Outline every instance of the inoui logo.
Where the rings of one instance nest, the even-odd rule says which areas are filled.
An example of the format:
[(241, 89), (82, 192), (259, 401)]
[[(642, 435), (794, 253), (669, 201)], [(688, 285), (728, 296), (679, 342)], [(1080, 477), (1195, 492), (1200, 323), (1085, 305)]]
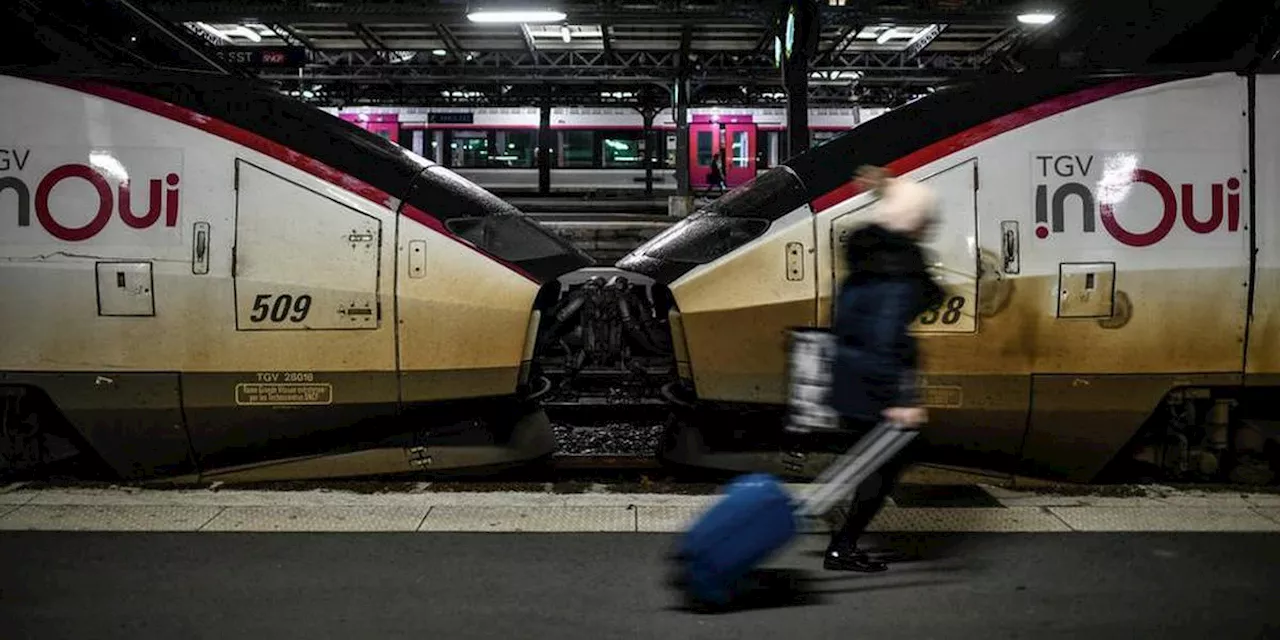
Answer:
[(123, 229), (142, 231), (154, 228), (175, 228), (179, 222), (181, 155), (175, 163), (165, 156), (175, 156), (165, 150), (144, 150), (151, 153), (140, 153), (136, 150), (97, 150), (67, 153), (60, 149), (0, 148), (0, 225), (17, 224), (14, 233), (37, 228), (61, 242), (80, 242), (93, 239), (109, 229), (113, 220)]
[[(1170, 171), (1171, 167), (1160, 167), (1160, 172), (1145, 163), (1152, 159), (1151, 154), (1109, 152), (1105, 154), (1035, 155), (1033, 160), (1035, 227), (1036, 238), (1043, 239), (1066, 232), (1067, 209), (1080, 211), (1082, 233), (1095, 234), (1097, 217), (1101, 219), (1103, 229), (1115, 240), (1130, 247), (1147, 247), (1159, 243), (1171, 234), (1179, 223), (1195, 234), (1205, 235), (1223, 231), (1233, 233), (1240, 229), (1240, 180), (1234, 176), (1218, 181), (1197, 176), (1197, 172), (1223, 170), (1219, 163), (1193, 157), (1187, 171)], [(1196, 216), (1197, 195), (1208, 191), (1208, 217)], [(1138, 188), (1155, 194), (1157, 204), (1150, 206), (1151, 198), (1139, 197)], [(1143, 220), (1159, 217), (1154, 226), (1143, 226)]]

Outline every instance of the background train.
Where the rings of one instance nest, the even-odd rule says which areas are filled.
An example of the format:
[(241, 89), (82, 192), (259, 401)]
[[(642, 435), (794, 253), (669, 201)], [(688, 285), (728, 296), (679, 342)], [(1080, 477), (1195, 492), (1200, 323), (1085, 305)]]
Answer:
[(0, 69), (0, 141), (0, 377), (0, 473), (28, 470), (78, 451), (90, 453), (120, 477), (193, 475), (240, 480), (354, 475), (507, 464), (546, 456), (556, 446), (550, 425), (529, 396), (538, 389), (529, 369), (544, 290), (555, 292), (557, 277), (592, 264), (590, 259), (475, 184), (384, 139), (217, 67), (199, 46), (124, 2), (43, 3), (24, 0), (4, 9), (4, 30), (20, 62)]
[[(324, 109), (456, 171), (483, 187), (501, 195), (538, 191), (537, 145), (541, 133), (539, 108), (375, 107), (324, 108)], [(653, 191), (674, 193), (677, 141), (672, 109), (664, 109), (655, 115), (651, 132), (646, 133), (642, 114), (631, 108), (563, 107), (551, 109), (550, 126), (555, 143), (550, 152), (551, 192), (609, 192), (632, 195), (646, 190), (646, 161), (653, 171)], [(779, 154), (786, 121), (784, 109), (763, 108), (691, 107), (689, 141), (691, 186), (704, 190), (712, 158), (723, 151), (727, 185), (732, 188), (746, 183), (786, 159)], [(816, 145), (887, 111), (883, 108), (855, 107), (841, 108), (813, 108), (809, 113), (811, 144)]]
[(834, 293), (844, 273), (841, 242), (873, 202), (850, 182), (860, 164), (881, 165), (936, 188), (945, 221), (929, 245), (937, 278), (951, 292), (944, 307), (924, 313), (914, 327), (925, 353), (919, 384), (934, 421), (925, 434), (936, 459), (976, 461), (984, 467), (1094, 481), (1135, 459), (1179, 477), (1221, 477), (1262, 483), (1276, 477), (1280, 411), (1273, 400), (1280, 384), (1280, 79), (1264, 66), (1258, 70), (1113, 74), (1030, 72), (954, 85), (855, 128), (780, 165), (673, 226), (617, 263), (618, 270), (653, 279), (681, 380), (663, 390), (687, 414), (665, 452), (671, 460), (734, 467), (776, 432), (785, 395), (785, 346), (789, 328), (830, 326)]

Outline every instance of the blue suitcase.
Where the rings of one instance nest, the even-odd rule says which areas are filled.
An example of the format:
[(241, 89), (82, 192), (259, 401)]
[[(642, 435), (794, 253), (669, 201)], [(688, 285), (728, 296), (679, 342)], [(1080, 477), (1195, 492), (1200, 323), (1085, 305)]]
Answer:
[(795, 537), (797, 525), (791, 496), (774, 476), (767, 474), (750, 474), (739, 477), (727, 486), (722, 499), (699, 518), (681, 539), (674, 558), (677, 565), (676, 587), (695, 603), (723, 605), (732, 600), (734, 583), (750, 570)]
[(919, 431), (884, 422), (861, 439), (851, 449), (816, 478), (811, 492), (800, 501), (794, 500), (778, 479), (770, 474), (758, 473), (741, 476), (727, 486), (722, 499), (699, 517), (681, 539), (673, 555), (677, 570), (671, 582), (695, 605), (723, 606), (733, 600), (735, 584), (751, 570), (796, 537), (799, 519), (821, 516), (915, 437)]

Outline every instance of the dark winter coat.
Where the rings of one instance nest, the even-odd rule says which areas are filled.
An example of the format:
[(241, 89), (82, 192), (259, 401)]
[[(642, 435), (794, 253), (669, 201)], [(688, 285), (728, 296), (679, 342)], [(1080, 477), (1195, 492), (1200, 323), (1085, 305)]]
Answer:
[(916, 339), (907, 330), (915, 318), (926, 310), (942, 305), (944, 294), (927, 272), (922, 249), (910, 238), (871, 224), (858, 230), (848, 240), (846, 256), (850, 271), (837, 296), (833, 329), (838, 343), (833, 369), (832, 406), (840, 415), (853, 420), (868, 422), (878, 421), (883, 410), (895, 406), (915, 406), (914, 375), (918, 359)]

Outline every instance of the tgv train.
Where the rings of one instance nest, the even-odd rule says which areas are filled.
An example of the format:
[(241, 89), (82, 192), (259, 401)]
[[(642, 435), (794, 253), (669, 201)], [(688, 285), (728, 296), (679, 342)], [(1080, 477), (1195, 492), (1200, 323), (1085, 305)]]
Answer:
[[(414, 151), (499, 194), (535, 192), (539, 189), (538, 148), (541, 131), (540, 108), (384, 107), (325, 108), (325, 110)], [(549, 188), (553, 193), (568, 192), (643, 193), (648, 185), (645, 174), (651, 169), (653, 191), (674, 192), (678, 132), (670, 108), (656, 113), (647, 135), (642, 115), (634, 109), (594, 107), (552, 107), (549, 116)], [(705, 190), (712, 161), (721, 156), (726, 184), (730, 189), (744, 184), (786, 160), (781, 151), (786, 122), (784, 109), (758, 108), (696, 107), (689, 109), (688, 149), (691, 187)], [(886, 111), (881, 107), (811, 108), (808, 113), (811, 144), (819, 144)]]
[(592, 261), (496, 197), (450, 171), (375, 135), (260, 86), (214, 70), (198, 48), (124, 2), (23, 3), (8, 6), (2, 29), (13, 50), (0, 76), (0, 297), (0, 473), (31, 469), (75, 451), (90, 452), (120, 477), (201, 475), (236, 480), (354, 475), (506, 464), (545, 456), (556, 444), (545, 416), (530, 400), (529, 366), (544, 286)]
[(945, 305), (922, 314), (913, 327), (924, 350), (918, 384), (933, 421), (924, 434), (938, 460), (967, 459), (991, 468), (1091, 481), (1132, 460), (1174, 471), (1266, 480), (1276, 472), (1280, 373), (1280, 75), (1231, 72), (1108, 75), (1032, 72), (956, 85), (894, 110), (793, 158), (672, 227), (618, 262), (617, 268), (652, 278), (672, 301), (669, 329), (682, 382), (671, 387), (693, 418), (667, 443), (673, 460), (706, 464), (762, 441), (744, 416), (785, 404), (785, 345), (790, 328), (830, 326), (835, 290), (845, 274), (842, 243), (875, 203), (851, 181), (859, 164), (881, 165), (935, 189), (943, 221), (928, 247), (936, 277), (949, 292)]

